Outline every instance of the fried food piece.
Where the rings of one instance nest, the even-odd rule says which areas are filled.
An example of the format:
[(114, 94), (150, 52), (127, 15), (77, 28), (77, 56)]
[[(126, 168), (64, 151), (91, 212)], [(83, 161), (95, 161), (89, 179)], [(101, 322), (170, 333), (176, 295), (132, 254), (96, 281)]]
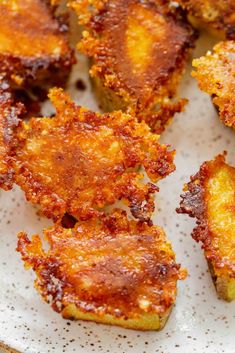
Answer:
[(213, 103), (217, 106), (219, 110), (220, 118), (225, 125), (235, 128), (235, 98), (234, 94), (235, 86), (235, 41), (225, 41), (217, 44), (214, 48), (214, 53), (208, 52), (206, 56), (193, 60), (193, 65), (197, 70), (191, 74), (197, 79), (200, 88), (212, 96)]
[(65, 24), (59, 22), (53, 15), (52, 8), (49, 4), (49, 1), (35, 0), (2, 0), (0, 3), (0, 67), (0, 73), (8, 76), (12, 86), (26, 86), (26, 88), (36, 85), (44, 84), (45, 86), (57, 84), (61, 84), (67, 76), (74, 61), (74, 56), (65, 34), (66, 28)]
[(116, 210), (111, 216), (99, 217), (94, 217), (90, 220), (77, 223), (73, 229), (65, 229), (58, 224), (51, 228), (43, 230), (50, 247), (48, 251), (43, 250), (41, 238), (35, 234), (30, 241), (25, 233), (19, 233), (18, 249), (27, 268), (32, 267), (37, 276), (35, 286), (46, 302), (50, 303), (54, 310), (61, 313), (65, 319), (80, 319), (121, 326), (132, 329), (145, 330), (159, 330), (164, 326), (175, 301), (177, 280), (185, 277), (185, 273), (175, 261), (175, 256), (163, 230), (156, 226), (149, 226), (145, 223), (128, 220), (124, 211)]
[(208, 262), (219, 297), (224, 299), (230, 301), (235, 299), (235, 207), (235, 168), (225, 163), (225, 156), (219, 155), (212, 161), (203, 163), (198, 173), (192, 177), (190, 182), (185, 186), (185, 194), (181, 196), (182, 200), (178, 212), (187, 214), (197, 219), (197, 226), (193, 231), (192, 235), (195, 240), (202, 243), (206, 258)]
[(100, 1), (74, 0), (71, 5), (77, 12), (80, 23), (85, 26), (82, 40), (77, 48), (93, 59), (90, 72), (94, 85), (95, 91), (98, 97), (102, 108), (106, 111), (121, 109), (137, 116), (139, 120), (145, 120), (154, 131), (158, 133), (162, 132), (165, 126), (176, 112), (181, 112), (187, 100), (181, 100), (177, 102), (173, 102), (172, 98), (176, 95), (177, 87), (183, 72), (186, 59), (190, 50), (194, 45), (196, 35), (194, 31), (176, 8), (171, 7), (164, 1), (116, 0)]
[(141, 182), (143, 175), (140, 171), (135, 171), (142, 165), (150, 179), (156, 181), (166, 176), (175, 169), (173, 162), (174, 151), (169, 151), (167, 146), (158, 144), (158, 135), (153, 134), (145, 123), (138, 123), (135, 118), (120, 111), (102, 115), (94, 113), (76, 105), (70, 100), (69, 96), (60, 89), (52, 89), (49, 96), (57, 111), (55, 118), (32, 118), (29, 123), (23, 122), (17, 131), (14, 164), (16, 183), (25, 191), (27, 199), (36, 204), (40, 204), (45, 215), (54, 219), (61, 218), (66, 212), (77, 218), (85, 219), (95, 213), (106, 205), (111, 204), (120, 199), (126, 200), (134, 216), (142, 220), (149, 220), (154, 207), (153, 194), (157, 191), (157, 187), (150, 183)]
[(51, 85), (57, 84), (62, 85), (67, 77), (72, 65), (74, 62), (74, 54), (69, 45), (65, 34), (66, 28), (65, 24), (57, 20), (53, 15), (54, 6), (50, 6), (50, 1), (40, 0), (0, 0), (0, 7), (0, 109), (0, 187), (7, 190), (12, 187), (13, 179), (13, 171), (11, 163), (12, 137), (15, 128), (19, 122), (19, 118), (23, 116), (24, 110), (23, 104), (25, 104), (25, 110), (29, 115), (34, 111), (39, 112), (40, 107), (39, 101), (43, 100), (41, 92), (46, 89)]
[(229, 38), (235, 38), (235, 4), (234, 0), (178, 0), (177, 2), (181, 4), (184, 9), (186, 9), (192, 18), (191, 18), (194, 25), (199, 26), (203, 25), (206, 29), (210, 28), (217, 33), (221, 33), (225, 34)]
[(13, 182), (13, 177), (14, 173), (11, 162), (11, 153), (13, 145), (13, 134), (14, 130), (19, 123), (19, 120), (24, 111), (24, 107), (21, 103), (13, 104), (13, 99), (8, 84), (3, 77), (0, 77), (0, 187), (6, 190), (11, 189)]

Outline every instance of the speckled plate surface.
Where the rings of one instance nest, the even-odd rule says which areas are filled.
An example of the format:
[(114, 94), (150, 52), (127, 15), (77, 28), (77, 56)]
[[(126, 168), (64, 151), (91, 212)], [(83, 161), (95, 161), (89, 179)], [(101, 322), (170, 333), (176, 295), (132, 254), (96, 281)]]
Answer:
[[(189, 64), (181, 89), (181, 95), (190, 99), (185, 113), (176, 117), (173, 123), (164, 134), (161, 140), (172, 144), (177, 151), (176, 160), (177, 171), (165, 180), (160, 183), (161, 190), (156, 199), (156, 213), (154, 219), (156, 223), (163, 226), (172, 242), (178, 259), (190, 272), (187, 280), (179, 284), (177, 303), (167, 324), (163, 331), (143, 333), (86, 322), (72, 322), (64, 320), (43, 302), (33, 287), (33, 272), (25, 271), (19, 255), (15, 252), (17, 231), (24, 230), (30, 233), (41, 232), (42, 228), (51, 223), (47, 220), (38, 218), (36, 209), (30, 204), (25, 202), (24, 194), (17, 188), (10, 192), (0, 192), (0, 274), (0, 349), (7, 345), (4, 349), (9, 352), (36, 353), (63, 352), (70, 353), (74, 352), (85, 353), (97, 352), (110, 353), (191, 353), (195, 352), (206, 353), (235, 353), (234, 333), (235, 323), (235, 302), (229, 304), (217, 299), (215, 291), (200, 246), (189, 237), (195, 222), (186, 216), (176, 214), (175, 209), (178, 205), (183, 183), (188, 180), (190, 175), (197, 171), (201, 163), (205, 160), (211, 159), (217, 154), (225, 150), (229, 151), (228, 159), (235, 164), (235, 132), (221, 124), (208, 96), (199, 91), (196, 83), (190, 76), (191, 68)], [(71, 80), (70, 90), (78, 102), (94, 109), (98, 109), (90, 90), (85, 59), (82, 59), (74, 71)], [(198, 57), (211, 48), (215, 40), (204, 35), (199, 41), (194, 56)], [(88, 88), (84, 91), (75, 90), (75, 81), (82, 77)]]

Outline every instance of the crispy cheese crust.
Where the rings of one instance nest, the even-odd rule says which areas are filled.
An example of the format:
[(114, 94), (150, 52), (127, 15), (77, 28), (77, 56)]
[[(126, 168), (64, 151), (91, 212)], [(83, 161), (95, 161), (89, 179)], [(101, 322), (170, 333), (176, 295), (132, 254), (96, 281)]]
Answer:
[(186, 185), (185, 190), (178, 212), (187, 214), (197, 219), (197, 226), (193, 231), (192, 235), (195, 240), (202, 242), (205, 255), (209, 265), (219, 297), (229, 301), (235, 299), (235, 248), (234, 244), (235, 238), (235, 168), (225, 163), (225, 156), (219, 155), (212, 161), (203, 163), (198, 173), (192, 177), (190, 182)]
[(65, 24), (61, 24), (53, 15), (52, 8), (49, 4), (49, 1), (41, 0), (1, 0), (0, 5), (0, 69), (1, 73), (7, 75), (11, 82), (12, 86), (28, 86), (39, 84), (51, 85), (62, 83), (69, 72), (74, 60), (73, 52), (69, 46), (65, 33), (66, 28)]
[(160, 1), (118, 0), (98, 1), (76, 0), (70, 5), (76, 10), (80, 21), (85, 27), (82, 40), (78, 48), (92, 59), (91, 74), (95, 89), (103, 109), (109, 111), (116, 109), (128, 110), (132, 114), (136, 114), (140, 120), (145, 120), (154, 131), (162, 132), (164, 128), (175, 112), (181, 111), (186, 101), (182, 100), (175, 103), (170, 99), (176, 95), (177, 87), (181, 77), (189, 50), (194, 46), (195, 33), (191, 27), (176, 8), (171, 8), (166, 2)]
[(11, 154), (13, 146), (13, 136), (15, 128), (19, 125), (19, 120), (24, 112), (24, 106), (20, 103), (15, 104), (9, 86), (8, 82), (4, 80), (4, 78), (0, 76), (0, 187), (6, 190), (11, 189), (13, 182), (13, 178), (14, 172), (13, 167), (11, 161)]
[(145, 123), (138, 123), (135, 118), (120, 111), (108, 114), (97, 114), (75, 105), (62, 89), (52, 89), (49, 95), (57, 111), (55, 118), (32, 118), (29, 123), (23, 122), (17, 130), (15, 141), (16, 148), (14, 154), (15, 181), (25, 192), (28, 200), (40, 204), (45, 215), (54, 219), (61, 218), (66, 212), (77, 218), (86, 219), (108, 204), (112, 204), (119, 199), (124, 199), (130, 207), (132, 214), (137, 218), (143, 220), (149, 220), (154, 207), (153, 195), (158, 190), (154, 184), (141, 182), (143, 174), (136, 170), (142, 165), (150, 179), (154, 182), (166, 176), (175, 169), (173, 162), (174, 151), (169, 151), (167, 146), (158, 144), (158, 135), (153, 134)]
[(175, 261), (175, 256), (162, 228), (155, 226), (149, 226), (145, 223), (128, 220), (124, 211), (117, 210), (108, 217), (95, 217), (89, 220), (77, 223), (73, 229), (65, 229), (58, 225), (43, 231), (49, 246), (49, 251), (43, 250), (41, 238), (35, 234), (30, 241), (25, 233), (19, 233), (18, 249), (27, 268), (32, 267), (37, 276), (35, 286), (45, 301), (49, 302), (54, 310), (61, 313), (64, 318), (89, 320), (141, 330), (157, 330), (163, 327), (175, 301), (177, 280), (185, 277), (185, 273)]
[(205, 29), (211, 28), (216, 31), (217, 34), (222, 32), (229, 38), (235, 38), (235, 4), (234, 0), (178, 0), (182, 7), (186, 9), (193, 19), (193, 24), (204, 25)]
[(211, 95), (214, 103), (218, 108), (221, 120), (226, 125), (235, 128), (235, 97), (234, 93), (235, 87), (235, 41), (225, 41), (217, 44), (214, 48), (214, 53), (208, 52), (206, 56), (193, 60), (193, 66), (197, 69), (191, 74), (196, 78), (201, 89)]

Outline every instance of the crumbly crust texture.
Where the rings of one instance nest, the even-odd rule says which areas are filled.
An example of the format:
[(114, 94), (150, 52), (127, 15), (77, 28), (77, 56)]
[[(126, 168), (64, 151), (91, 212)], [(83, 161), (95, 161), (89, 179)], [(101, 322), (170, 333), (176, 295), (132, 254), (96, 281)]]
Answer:
[(7, 1), (3, 0), (0, 5), (0, 15), (1, 19), (0, 26), (0, 59), (1, 65), (0, 69), (1, 73), (8, 76), (12, 86), (26, 86), (26, 88), (39, 84), (48, 85), (48, 79), (50, 83), (49, 85), (62, 84), (69, 72), (74, 61), (74, 57), (73, 52), (70, 47), (66, 35), (67, 27), (65, 23), (59, 21), (54, 15), (52, 6), (50, 6), (49, 1), (39, 0), (13, 0)]
[(235, 226), (234, 208), (235, 204), (234, 192), (235, 188), (235, 168), (226, 164), (224, 155), (219, 155), (212, 161), (203, 163), (198, 173), (191, 177), (191, 181), (185, 186), (185, 193), (181, 196), (182, 199), (178, 213), (185, 213), (197, 219), (197, 226), (193, 231), (192, 236), (197, 242), (201, 242), (215, 282), (219, 284), (223, 290), (220, 294), (226, 299), (230, 300), (235, 298), (235, 292), (232, 299), (226, 292), (225, 288), (230, 284), (232, 293), (232, 285), (234, 293), (235, 266), (235, 252), (234, 248)]
[[(125, 327), (147, 329), (141, 322), (146, 317), (165, 321), (175, 300), (177, 280), (185, 277), (185, 273), (175, 261), (175, 256), (161, 227), (149, 226), (145, 223), (128, 220), (125, 211), (115, 210), (110, 216), (94, 217), (88, 221), (77, 223), (73, 229), (64, 229), (58, 224), (49, 229), (44, 229), (44, 235), (49, 245), (49, 250), (45, 251), (42, 246), (42, 242), (39, 236), (34, 234), (31, 241), (25, 233), (19, 233), (18, 249), (27, 268), (32, 267), (37, 276), (35, 283), (37, 289), (45, 301), (49, 302), (55, 311), (59, 312), (65, 317), (73, 306), (74, 315), (78, 312), (86, 318), (85, 314), (91, 315), (95, 321), (107, 323), (106, 319), (111, 317), (113, 324), (120, 325)], [(130, 321), (134, 327), (129, 326)]]
[(175, 102), (172, 99), (176, 94), (178, 84), (180, 80), (189, 51), (194, 45), (196, 35), (193, 29), (187, 22), (178, 8), (172, 7), (164, 1), (115, 0), (105, 1), (96, 1), (78, 0), (72, 2), (71, 6), (77, 11), (80, 23), (84, 25), (83, 38), (78, 48), (92, 59), (91, 75), (97, 92), (102, 92), (99, 96), (102, 107), (110, 111), (113, 107), (125, 110), (137, 115), (140, 120), (145, 120), (154, 131), (161, 132), (172, 117), (174, 113), (182, 110), (187, 100)]
[(14, 136), (14, 132), (19, 123), (20, 119), (24, 112), (24, 106), (20, 103), (15, 103), (13, 98), (11, 92), (8, 82), (3, 78), (5, 77), (0, 76), (0, 187), (6, 190), (11, 189), (13, 184), (14, 178), (14, 170), (11, 161), (11, 155), (13, 147)]
[(235, 98), (234, 94), (235, 86), (235, 41), (227, 41), (216, 44), (213, 53), (208, 52), (206, 56), (193, 60), (193, 65), (196, 70), (192, 74), (197, 80), (200, 88), (212, 96), (213, 103), (218, 107), (221, 121), (226, 125), (235, 128)]
[(218, 31), (224, 32), (227, 37), (231, 39), (235, 39), (235, 4), (234, 0), (177, 0), (188, 12), (192, 16), (198, 20), (203, 24), (208, 26)]
[(28, 122), (22, 122), (17, 130), (13, 162), (15, 173), (15, 181), (25, 192), (28, 200), (36, 204), (40, 204), (45, 215), (56, 220), (61, 218), (66, 212), (79, 219), (86, 219), (97, 213), (106, 205), (112, 204), (121, 199), (125, 200), (129, 206), (133, 216), (141, 220), (149, 221), (154, 208), (154, 194), (158, 189), (154, 184), (142, 181), (143, 173), (138, 169), (142, 166), (150, 179), (155, 182), (171, 173), (175, 168), (173, 161), (175, 151), (170, 151), (167, 145), (159, 145), (158, 140), (158, 135), (151, 133), (149, 128), (144, 122), (140, 123), (133, 117), (119, 111), (102, 115), (85, 109), (72, 102), (69, 96), (60, 89), (52, 89), (49, 95), (56, 109), (56, 115), (52, 118), (33, 118)]

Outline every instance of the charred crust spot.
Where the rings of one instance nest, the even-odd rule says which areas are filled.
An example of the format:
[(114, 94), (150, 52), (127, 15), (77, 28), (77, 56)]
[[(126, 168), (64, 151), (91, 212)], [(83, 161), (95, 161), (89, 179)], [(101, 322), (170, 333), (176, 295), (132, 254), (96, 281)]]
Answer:
[(65, 213), (65, 214), (61, 220), (61, 226), (67, 229), (69, 228), (73, 228), (77, 222), (76, 218), (72, 216), (67, 213)]

